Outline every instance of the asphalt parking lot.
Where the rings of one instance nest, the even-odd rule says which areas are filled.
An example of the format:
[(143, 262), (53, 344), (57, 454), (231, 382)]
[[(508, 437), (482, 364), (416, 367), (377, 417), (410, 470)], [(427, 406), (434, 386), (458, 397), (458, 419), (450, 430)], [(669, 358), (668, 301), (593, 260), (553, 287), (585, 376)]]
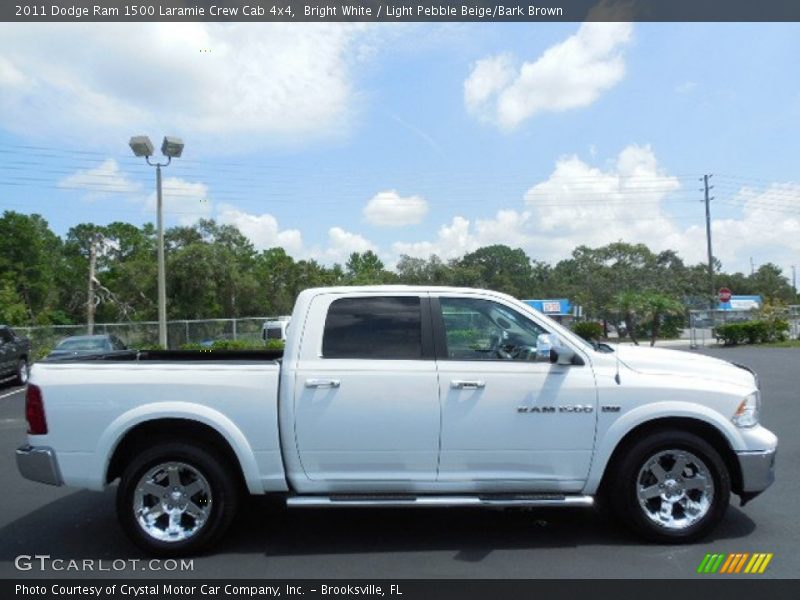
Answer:
[(771, 552), (775, 555), (765, 574), (757, 577), (796, 578), (800, 572), (800, 519), (797, 511), (800, 483), (800, 349), (749, 348), (707, 349), (702, 352), (749, 365), (760, 374), (764, 403), (762, 422), (780, 437), (775, 485), (745, 508), (732, 505), (724, 521), (711, 538), (693, 545), (665, 546), (642, 544), (592, 510), (549, 509), (526, 512), (501, 512), (466, 509), (407, 510), (287, 510), (275, 501), (254, 498), (246, 504), (231, 533), (214, 554), (194, 558), (192, 572), (163, 572), (129, 568), (120, 572), (33, 571), (21, 574), (13, 564), (18, 555), (49, 555), (53, 558), (105, 560), (147, 558), (125, 538), (114, 517), (114, 488), (101, 493), (51, 487), (26, 481), (17, 473), (13, 450), (25, 440), (23, 389), (0, 385), (0, 480), (3, 486), (0, 516), (0, 577), (93, 576), (235, 578), (643, 578), (676, 578), (699, 577), (694, 572), (706, 553)]

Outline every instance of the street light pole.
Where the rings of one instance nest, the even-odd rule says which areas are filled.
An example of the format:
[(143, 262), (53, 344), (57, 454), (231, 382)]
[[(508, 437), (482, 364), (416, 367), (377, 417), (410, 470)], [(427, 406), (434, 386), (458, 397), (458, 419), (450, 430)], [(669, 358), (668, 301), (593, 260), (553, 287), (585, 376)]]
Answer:
[(161, 168), (169, 165), (173, 157), (181, 157), (184, 145), (181, 139), (168, 136), (164, 138), (161, 149), (163, 155), (167, 157), (166, 163), (151, 162), (150, 158), (153, 154), (154, 148), (152, 143), (147, 136), (136, 136), (131, 138), (129, 145), (137, 157), (145, 157), (147, 164), (156, 167), (157, 208), (157, 270), (159, 338), (159, 344), (163, 349), (168, 349), (166, 298), (166, 282), (163, 219), (163, 197)]
[[(157, 205), (157, 238), (158, 300), (159, 334), (159, 345), (166, 350), (167, 346), (166, 301), (166, 284), (164, 243), (163, 220), (163, 206), (161, 164), (156, 163)], [(148, 156), (147, 163), (151, 164)], [(169, 164), (170, 160), (166, 162)]]

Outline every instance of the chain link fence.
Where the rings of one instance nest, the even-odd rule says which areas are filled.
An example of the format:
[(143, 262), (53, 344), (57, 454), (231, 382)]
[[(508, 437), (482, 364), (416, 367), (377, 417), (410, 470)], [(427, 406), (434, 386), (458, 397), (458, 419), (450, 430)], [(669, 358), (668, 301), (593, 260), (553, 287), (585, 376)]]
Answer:
[[(194, 343), (209, 343), (222, 340), (236, 340), (256, 343), (262, 341), (262, 328), (266, 321), (281, 320), (287, 317), (250, 317), (246, 318), (190, 320), (167, 321), (168, 347), (176, 350), (185, 344)], [(158, 321), (153, 321), (142, 322), (98, 323), (94, 324), (94, 335), (105, 334), (114, 335), (123, 341), (130, 348), (151, 348), (158, 345)], [(32, 347), (32, 354), (38, 358), (50, 351), (58, 342), (67, 337), (88, 334), (88, 326), (83, 325), (60, 325), (13, 328), (18, 335), (30, 338)]]
[[(716, 344), (717, 340), (714, 335), (714, 328), (720, 325), (758, 319), (761, 313), (759, 309), (750, 309), (746, 310), (690, 310), (690, 343), (692, 347), (701, 347)], [(795, 340), (800, 338), (800, 305), (792, 305), (787, 307), (781, 317), (786, 319), (789, 324), (789, 339)]]

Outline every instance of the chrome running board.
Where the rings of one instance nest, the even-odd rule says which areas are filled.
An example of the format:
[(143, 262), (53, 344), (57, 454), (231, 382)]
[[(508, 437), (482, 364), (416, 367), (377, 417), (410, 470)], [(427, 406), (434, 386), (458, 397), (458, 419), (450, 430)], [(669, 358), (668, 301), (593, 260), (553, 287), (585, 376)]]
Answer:
[(374, 507), (400, 508), (421, 507), (525, 507), (591, 507), (594, 503), (593, 496), (552, 494), (493, 494), (464, 496), (466, 495), (423, 495), (419, 496), (390, 494), (340, 494), (328, 496), (294, 496), (287, 498), (286, 503), (289, 507), (317, 508), (322, 507)]

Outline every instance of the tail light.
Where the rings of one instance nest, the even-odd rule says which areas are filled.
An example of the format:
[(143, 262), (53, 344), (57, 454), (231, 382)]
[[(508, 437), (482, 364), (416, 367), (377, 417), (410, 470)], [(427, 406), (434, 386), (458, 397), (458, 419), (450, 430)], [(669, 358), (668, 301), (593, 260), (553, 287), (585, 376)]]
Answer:
[(35, 435), (46, 435), (48, 431), (42, 395), (40, 388), (32, 383), (27, 386), (25, 411), (28, 424), (28, 434)]

